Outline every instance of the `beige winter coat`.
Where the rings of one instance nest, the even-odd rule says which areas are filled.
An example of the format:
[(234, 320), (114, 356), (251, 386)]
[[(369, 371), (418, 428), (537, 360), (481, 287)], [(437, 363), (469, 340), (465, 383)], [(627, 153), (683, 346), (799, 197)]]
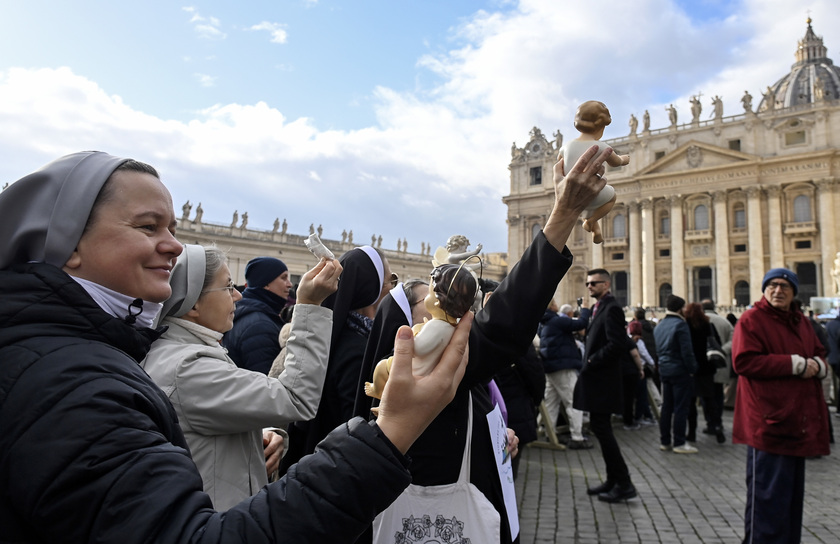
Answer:
[(162, 322), (170, 328), (153, 345), (142, 365), (158, 386), (166, 393), (175, 409), (207, 492), (217, 510), (226, 510), (259, 491), (267, 482), (261, 430), (266, 427), (285, 427), (289, 422), (309, 420), (315, 416), (320, 401), (328, 358), (333, 311), (319, 306), (299, 304), (295, 309), (284, 372), (277, 379), (237, 367), (220, 344), (221, 334), (183, 319), (167, 318)]

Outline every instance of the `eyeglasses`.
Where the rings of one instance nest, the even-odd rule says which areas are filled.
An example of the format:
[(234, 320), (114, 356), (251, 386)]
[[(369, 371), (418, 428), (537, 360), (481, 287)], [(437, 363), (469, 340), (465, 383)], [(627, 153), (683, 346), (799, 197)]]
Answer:
[(594, 286), (599, 284), (606, 283), (606, 281), (604, 280), (599, 280), (597, 281), (591, 281), (585, 282), (585, 286), (589, 287), (590, 286)]
[(223, 287), (203, 290), (202, 294), (211, 292), (227, 290), (229, 295), (233, 295), (236, 290), (237, 290), (235, 285), (231, 279), (227, 286)]
[(793, 288), (790, 284), (781, 282), (768, 282), (766, 289), (771, 290), (781, 289), (783, 291), (787, 291)]
[(390, 283), (392, 287), (396, 287), (399, 281), (399, 277), (396, 273), (392, 273), (390, 277)]

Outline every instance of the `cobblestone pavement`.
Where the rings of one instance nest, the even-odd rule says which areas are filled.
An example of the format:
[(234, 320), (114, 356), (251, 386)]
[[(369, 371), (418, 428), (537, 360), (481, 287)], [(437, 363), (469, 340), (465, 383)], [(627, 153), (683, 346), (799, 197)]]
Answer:
[[(610, 505), (586, 494), (587, 487), (601, 483), (604, 478), (604, 464), (597, 442), (593, 449), (560, 451), (531, 447), (523, 448), (516, 487), (521, 529), (521, 544), (550, 543), (739, 543), (743, 537), (743, 515), (745, 504), (746, 446), (732, 444), (730, 436), (732, 413), (728, 411), (723, 415), (728, 441), (720, 446), (713, 435), (698, 434), (696, 445), (700, 453), (687, 455), (659, 451), (658, 426), (648, 426), (636, 431), (624, 431), (620, 422), (614, 423), (614, 429), (639, 497), (626, 502)], [(806, 461), (806, 486), (802, 544), (840, 542), (840, 458), (836, 455)], [(832, 422), (836, 427), (840, 424), (832, 409)]]

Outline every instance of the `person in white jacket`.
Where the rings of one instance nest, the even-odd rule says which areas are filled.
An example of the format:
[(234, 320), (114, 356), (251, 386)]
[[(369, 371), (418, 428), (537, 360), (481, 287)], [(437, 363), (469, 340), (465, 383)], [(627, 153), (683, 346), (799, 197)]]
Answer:
[(321, 301), (335, 291), (342, 268), (338, 261), (325, 259), (303, 276), (298, 292), (284, 372), (277, 379), (235, 366), (220, 343), (223, 333), (232, 327), (235, 304), (241, 297), (231, 280), (224, 253), (217, 248), (186, 244), (171, 274), (172, 296), (164, 305), (157, 322), (169, 328), (153, 343), (149, 353), (141, 365), (168, 397), (173, 406), (202, 479), (205, 492), (209, 494), (216, 509), (225, 510), (258, 492), (268, 481), (268, 475), (279, 466), (282, 438), (266, 428), (284, 426), (290, 422), (311, 419), (316, 414), (322, 392), (329, 351), (332, 311), (320, 306)]

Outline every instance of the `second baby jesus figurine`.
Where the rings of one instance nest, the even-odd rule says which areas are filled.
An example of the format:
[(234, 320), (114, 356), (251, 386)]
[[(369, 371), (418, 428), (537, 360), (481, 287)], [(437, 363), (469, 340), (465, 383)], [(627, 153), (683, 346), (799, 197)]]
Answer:
[[(428, 375), (434, 368), (453, 334), (457, 322), (473, 305), (478, 287), (478, 283), (473, 272), (461, 264), (441, 264), (431, 272), (429, 293), (424, 300), (425, 307), (432, 317), (412, 326), (415, 337), (414, 344), (414, 356), (412, 360), (412, 373), (416, 376)], [(381, 395), (388, 378), (393, 357), (378, 362), (373, 373), (373, 382), (366, 382), (364, 386), (365, 392), (368, 396), (379, 399)]]
[[(599, 141), (603, 135), (605, 127), (611, 123), (610, 113), (605, 104), (599, 101), (588, 101), (580, 105), (575, 115), (574, 126), (581, 133), (579, 137), (569, 142), (559, 150), (558, 159), (563, 158), (564, 176), (566, 169), (574, 165), (582, 154), (595, 143), (602, 149), (610, 146)], [(584, 212), (583, 228), (588, 232), (592, 232), (594, 243), (599, 244), (603, 242), (603, 237), (598, 221), (605, 216), (614, 206), (616, 199), (615, 189), (610, 185), (606, 185)], [(618, 155), (613, 153), (607, 161), (608, 165), (615, 167), (627, 165), (629, 161), (629, 155)]]

